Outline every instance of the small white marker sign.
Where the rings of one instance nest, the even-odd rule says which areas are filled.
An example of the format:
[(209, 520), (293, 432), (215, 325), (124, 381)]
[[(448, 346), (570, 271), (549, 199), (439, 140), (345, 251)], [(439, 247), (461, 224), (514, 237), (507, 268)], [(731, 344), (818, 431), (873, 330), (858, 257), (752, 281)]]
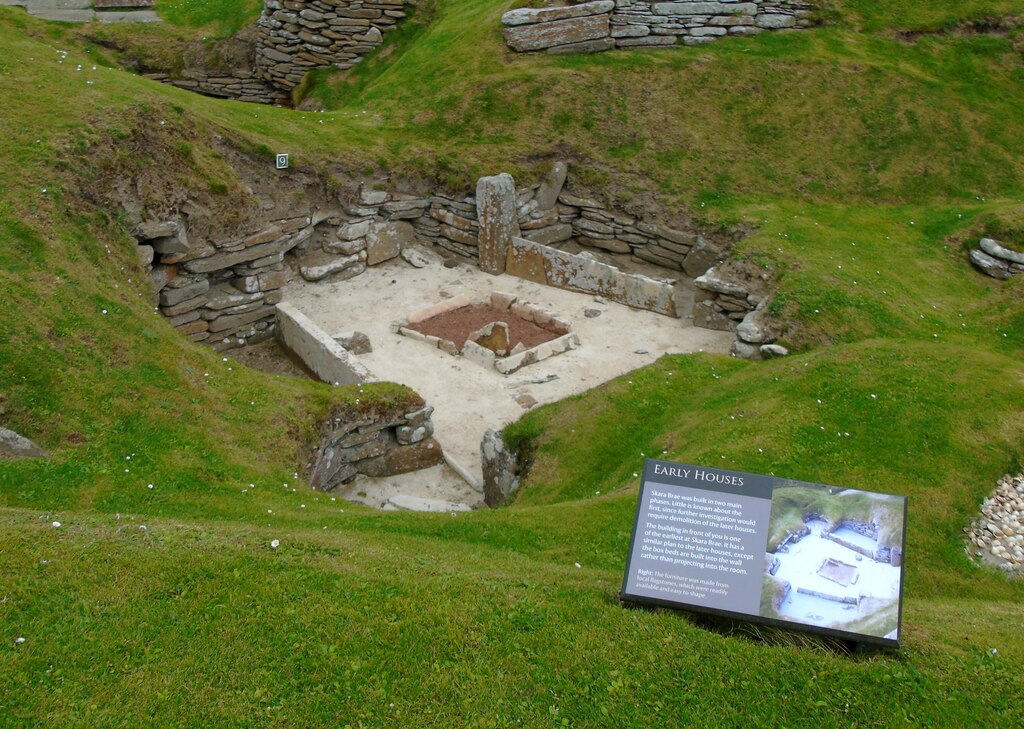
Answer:
[(276, 169), (288, 169), (289, 165), (289, 154), (286, 153), (276, 154)]

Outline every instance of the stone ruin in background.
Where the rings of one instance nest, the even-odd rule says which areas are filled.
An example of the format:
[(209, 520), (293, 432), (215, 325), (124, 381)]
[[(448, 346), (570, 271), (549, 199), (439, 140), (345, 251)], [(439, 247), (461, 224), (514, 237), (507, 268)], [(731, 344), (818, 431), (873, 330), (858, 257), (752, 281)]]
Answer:
[[(314, 68), (350, 69), (383, 43), (385, 34), (396, 27), (417, 3), (413, 0), (267, 0), (256, 26), (248, 66), (218, 71), (190, 68), (178, 74), (154, 73), (148, 77), (210, 96), (256, 103), (291, 105), (294, 92)], [(792, 31), (812, 26), (811, 4), (802, 0), (748, 0), (744, 2), (709, 0), (678, 0), (674, 2), (651, 2), (647, 0), (599, 0), (580, 4), (510, 10), (502, 18), (506, 43), (517, 52), (586, 53), (622, 48), (650, 48), (705, 44), (723, 36), (752, 35), (767, 31)]]
[(502, 16), (505, 41), (516, 52), (546, 51), (553, 54), (590, 53), (622, 48), (649, 48), (702, 45), (728, 35), (754, 35), (767, 31), (797, 30), (815, 25), (811, 16), (812, 4), (801, 0), (677, 0), (670, 2), (653, 2), (649, 0), (598, 0), (586, 3), (539, 8), (522, 8), (511, 10)]

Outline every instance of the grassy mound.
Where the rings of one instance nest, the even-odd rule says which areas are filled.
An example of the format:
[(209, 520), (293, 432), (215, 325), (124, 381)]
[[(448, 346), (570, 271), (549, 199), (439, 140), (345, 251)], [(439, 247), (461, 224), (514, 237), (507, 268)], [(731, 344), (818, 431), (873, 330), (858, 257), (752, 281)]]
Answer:
[[(88, 39), (90, 31), (42, 23), (0, 7), (0, 131), (0, 421), (51, 450), (51, 461), (0, 464), (0, 724), (134, 725), (530, 726), (1020, 724), (1023, 585), (975, 564), (963, 548), (962, 530), (999, 474), (1018, 467), (1024, 441), (1023, 280), (1000, 284), (970, 270), (963, 251), (980, 233), (1018, 234), (1024, 180), (1021, 35), (1004, 17), (1019, 11), (1013, 0), (922, 2), (839, 0), (824, 4), (825, 27), (805, 33), (738, 39), (696, 49), (567, 58), (508, 54), (496, 26), (506, 0), (440, 0), (431, 20), (354, 80), (317, 79), (329, 112), (317, 114), (217, 102), (113, 69), (116, 51)], [(536, 181), (553, 158), (569, 158), (573, 184), (633, 211), (668, 210), (754, 230), (736, 254), (777, 271), (789, 359), (757, 364), (704, 355), (669, 357), (584, 395), (532, 412), (508, 431), (511, 440), (534, 451), (535, 466), (512, 508), (451, 516), (371, 512), (313, 492), (295, 476), (296, 455), (320, 415), (337, 402), (405, 396), (386, 383), (357, 392), (260, 375), (179, 338), (154, 311), (119, 210), (95, 204), (109, 170), (134, 180), (162, 179), (233, 206), (246, 192), (222, 154), (223, 138), (259, 157), (287, 150), (302, 173), (358, 177), (382, 172), (468, 191), (478, 174), (509, 170), (523, 183)], [(663, 611), (626, 611), (617, 604), (642, 459), (651, 456), (909, 495), (903, 650), (891, 655), (847, 656), (805, 639)], [(143, 31), (155, 53), (194, 33), (229, 34), (254, 12), (249, 4), (175, 3), (158, 5), (172, 24)]]

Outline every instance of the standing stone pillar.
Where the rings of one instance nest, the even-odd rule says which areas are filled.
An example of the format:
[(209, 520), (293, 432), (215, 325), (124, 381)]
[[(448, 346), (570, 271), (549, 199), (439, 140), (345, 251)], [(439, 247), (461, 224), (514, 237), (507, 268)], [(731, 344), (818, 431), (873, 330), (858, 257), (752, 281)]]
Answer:
[(516, 195), (514, 181), (510, 174), (502, 173), (495, 176), (481, 178), (477, 183), (476, 200), (479, 228), (479, 264), (482, 270), (495, 276), (505, 272), (507, 255), (512, 237), (520, 234), (517, 217)]

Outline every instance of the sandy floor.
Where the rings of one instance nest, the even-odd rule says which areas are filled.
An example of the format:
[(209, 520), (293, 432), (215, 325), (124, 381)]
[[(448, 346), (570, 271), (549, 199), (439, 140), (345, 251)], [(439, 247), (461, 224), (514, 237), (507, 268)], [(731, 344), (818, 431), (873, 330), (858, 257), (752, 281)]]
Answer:
[[(727, 352), (734, 335), (691, 327), (689, 319), (675, 319), (613, 303), (596, 303), (593, 296), (563, 291), (504, 275), (495, 278), (465, 264), (450, 270), (438, 262), (418, 270), (399, 258), (370, 269), (347, 282), (311, 284), (297, 279), (284, 288), (284, 300), (293, 304), (331, 335), (355, 329), (369, 335), (374, 352), (358, 356), (360, 361), (380, 379), (407, 384), (434, 406), (435, 435), (446, 451), (480, 485), (481, 475), (480, 441), (486, 428), (499, 428), (518, 419), (530, 403), (547, 404), (578, 393), (657, 360), (662, 354), (702, 351)], [(512, 292), (523, 300), (546, 307), (571, 321), (582, 342), (580, 348), (533, 365), (507, 376), (395, 333), (408, 314), (461, 293), (474, 301), (486, 301), (492, 291)], [(587, 308), (601, 313), (592, 319), (583, 316)], [(427, 498), (447, 498), (435, 488)], [(386, 500), (385, 494), (376, 494), (365, 502)]]

